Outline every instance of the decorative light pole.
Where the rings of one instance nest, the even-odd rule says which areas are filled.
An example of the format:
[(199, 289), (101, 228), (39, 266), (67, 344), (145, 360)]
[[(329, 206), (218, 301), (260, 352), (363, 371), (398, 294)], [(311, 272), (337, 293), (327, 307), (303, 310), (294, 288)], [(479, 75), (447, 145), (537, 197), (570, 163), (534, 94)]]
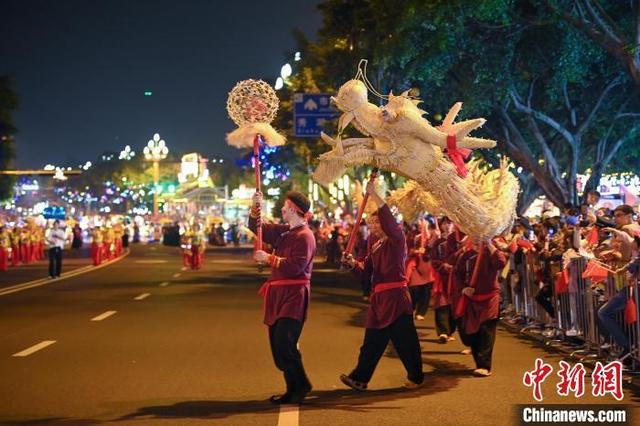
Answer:
[(156, 133), (144, 149), (145, 160), (153, 162), (154, 195), (153, 198), (153, 215), (154, 219), (157, 218), (158, 210), (157, 189), (159, 181), (159, 162), (167, 157), (168, 151), (165, 141), (161, 139), (159, 133)]

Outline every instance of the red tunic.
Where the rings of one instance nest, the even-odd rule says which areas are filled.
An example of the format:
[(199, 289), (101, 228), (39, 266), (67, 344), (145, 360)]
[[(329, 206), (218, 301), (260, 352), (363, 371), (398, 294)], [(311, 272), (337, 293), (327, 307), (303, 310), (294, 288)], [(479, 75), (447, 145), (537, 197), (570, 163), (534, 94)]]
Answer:
[(430, 247), (430, 253), (434, 277), (434, 283), (432, 292), (434, 299), (434, 307), (436, 308), (448, 305), (451, 303), (450, 299), (449, 278), (452, 265), (447, 262), (451, 254), (446, 238), (442, 237), (435, 240)]
[[(429, 251), (429, 239), (425, 238), (424, 239), (419, 233), (415, 238), (409, 250), (409, 258), (407, 264), (407, 268), (406, 272), (409, 276), (408, 281), (408, 286), (414, 286), (425, 285), (434, 282), (435, 278)], [(424, 254), (420, 254), (415, 252), (422, 247), (426, 250)]]
[[(306, 224), (290, 229), (290, 225), (263, 224), (262, 228), (263, 236), (263, 241), (273, 246), (275, 259), (273, 263), (270, 280), (286, 280), (297, 279), (309, 281), (311, 277), (314, 256), (316, 249), (315, 237)], [(310, 284), (300, 285), (270, 286), (265, 297), (264, 316), (264, 323), (271, 326), (280, 318), (290, 318), (300, 321), (305, 321), (310, 297)], [(250, 217), (249, 226), (253, 232), (256, 228), (256, 219)]]
[[(484, 259), (479, 267), (474, 297), (470, 299), (468, 298), (463, 317), (464, 330), (466, 334), (473, 334), (477, 332), (481, 324), (489, 320), (497, 319), (499, 315), (499, 285), (497, 279), (499, 273), (506, 264), (506, 258), (500, 250), (496, 250), (491, 255), (489, 249), (485, 247)], [(452, 270), (454, 308), (462, 294), (462, 289), (469, 286), (478, 254), (474, 249), (468, 249), (460, 254)]]
[[(362, 270), (359, 266), (356, 271), (366, 279), (371, 279), (374, 293), (376, 285), (394, 282), (406, 282), (405, 269), (405, 261), (407, 251), (405, 237), (401, 228), (396, 222), (388, 206), (386, 204), (378, 210), (378, 216), (382, 230), (385, 234), (384, 238), (375, 240), (372, 235), (369, 239), (369, 252), (363, 263)], [(410, 295), (406, 286), (401, 288), (395, 288), (377, 293), (372, 295), (367, 317), (365, 327), (379, 329), (387, 327), (395, 321), (399, 316), (407, 314), (412, 316), (413, 310)]]

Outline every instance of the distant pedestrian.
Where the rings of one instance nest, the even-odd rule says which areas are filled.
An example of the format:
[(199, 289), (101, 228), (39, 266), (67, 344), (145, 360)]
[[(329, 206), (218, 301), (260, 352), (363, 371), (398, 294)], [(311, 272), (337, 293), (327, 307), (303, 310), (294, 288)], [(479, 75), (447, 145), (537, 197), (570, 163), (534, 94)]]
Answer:
[(65, 240), (65, 232), (60, 227), (59, 220), (55, 220), (52, 227), (49, 231), (47, 237), (47, 244), (49, 248), (49, 277), (51, 278), (60, 277), (62, 266), (62, 252), (64, 248)]
[(82, 245), (83, 242), (82, 237), (82, 230), (79, 225), (79, 224), (76, 223), (73, 228), (73, 233), (72, 248), (75, 249), (79, 249)]

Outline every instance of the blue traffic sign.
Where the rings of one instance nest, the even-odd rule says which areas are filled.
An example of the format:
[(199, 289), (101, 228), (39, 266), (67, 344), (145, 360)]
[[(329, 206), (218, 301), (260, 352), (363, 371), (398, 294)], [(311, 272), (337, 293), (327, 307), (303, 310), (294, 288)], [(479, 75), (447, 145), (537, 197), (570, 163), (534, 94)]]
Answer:
[(339, 116), (339, 112), (331, 105), (330, 100), (331, 95), (324, 93), (317, 94), (305, 93), (296, 93), (294, 96), (294, 135), (297, 137), (319, 137), (322, 130), (323, 131), (328, 121), (333, 120)]
[(66, 217), (66, 213), (64, 208), (60, 206), (50, 206), (44, 208), (43, 215), (45, 219), (55, 219), (64, 220)]

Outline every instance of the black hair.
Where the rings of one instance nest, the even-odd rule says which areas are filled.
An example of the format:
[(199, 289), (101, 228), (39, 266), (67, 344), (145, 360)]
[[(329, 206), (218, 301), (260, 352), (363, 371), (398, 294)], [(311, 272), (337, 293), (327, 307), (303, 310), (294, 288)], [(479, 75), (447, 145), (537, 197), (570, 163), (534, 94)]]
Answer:
[(303, 194), (297, 191), (288, 191), (285, 197), (298, 207), (303, 214), (305, 214), (309, 211), (310, 207), (310, 202), (308, 198)]

